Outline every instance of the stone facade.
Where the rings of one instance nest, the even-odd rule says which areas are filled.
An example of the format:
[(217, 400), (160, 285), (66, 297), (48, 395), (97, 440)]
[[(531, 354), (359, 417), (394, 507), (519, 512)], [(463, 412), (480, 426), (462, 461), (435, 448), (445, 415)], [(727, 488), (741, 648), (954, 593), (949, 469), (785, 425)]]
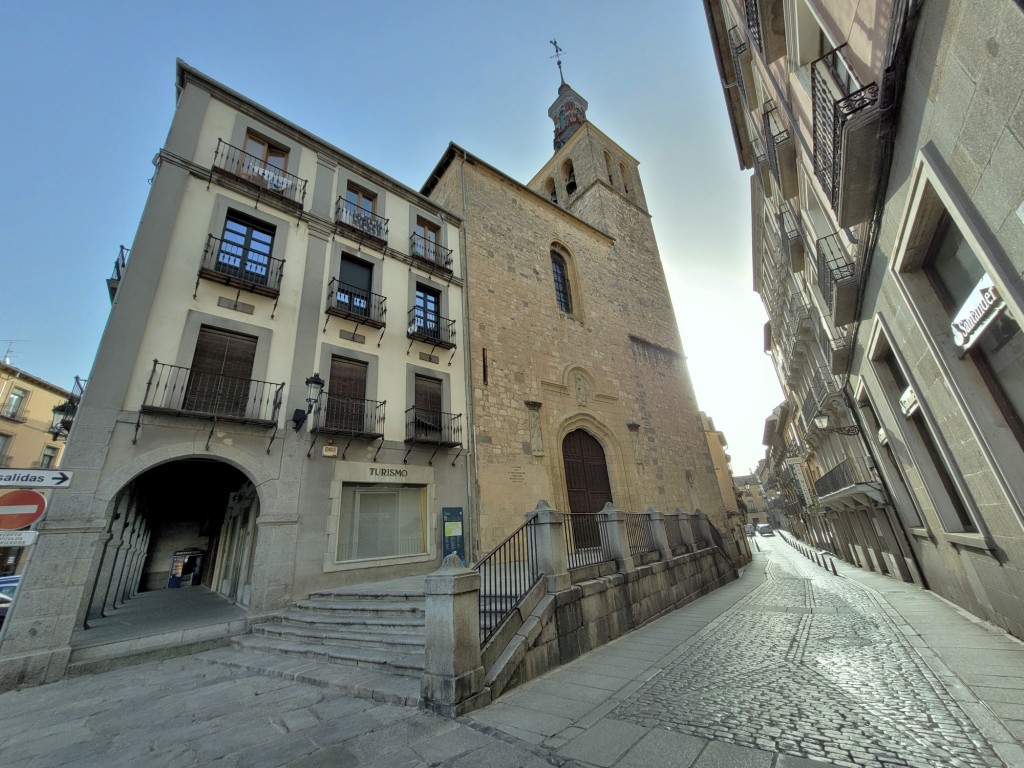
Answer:
[[(569, 435), (581, 429), (600, 443), (610, 486), (610, 501), (624, 510), (640, 511), (650, 505), (661, 511), (703, 511), (723, 531), (727, 520), (688, 372), (635, 160), (588, 122), (581, 124), (530, 183), (523, 186), (456, 145), (451, 146), (423, 191), (465, 220), (469, 311), (474, 318), (471, 357), (479, 515), (478, 532), (480, 551), (487, 551), (521, 522), (525, 498), (551, 498), (564, 510), (595, 512), (600, 508), (575, 509), (570, 502), (562, 444)], [(571, 307), (560, 306), (555, 287), (551, 254), (554, 249), (564, 258)], [(572, 181), (567, 183), (566, 162), (572, 162)]]

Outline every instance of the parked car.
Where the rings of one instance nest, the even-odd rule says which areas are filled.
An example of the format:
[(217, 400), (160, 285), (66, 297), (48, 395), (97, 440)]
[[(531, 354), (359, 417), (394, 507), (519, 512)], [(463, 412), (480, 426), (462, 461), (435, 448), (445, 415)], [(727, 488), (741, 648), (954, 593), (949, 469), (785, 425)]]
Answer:
[(21, 578), (22, 577), (18, 575), (0, 577), (0, 595), (4, 595), (13, 599)]
[(759, 524), (756, 529), (758, 534), (763, 537), (775, 535), (772, 526), (769, 524)]
[(753, 525), (748, 523), (744, 527), (746, 535), (754, 535), (755, 529)]

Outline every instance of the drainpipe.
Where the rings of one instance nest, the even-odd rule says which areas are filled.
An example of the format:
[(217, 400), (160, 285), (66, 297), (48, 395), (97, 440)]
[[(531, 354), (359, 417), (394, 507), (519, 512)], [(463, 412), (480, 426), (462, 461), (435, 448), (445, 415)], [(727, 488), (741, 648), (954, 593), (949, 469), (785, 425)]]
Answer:
[(469, 443), (466, 462), (467, 488), (469, 496), (469, 534), (466, 556), (468, 564), (474, 562), (479, 550), (479, 536), (475, 526), (479, 518), (477, 486), (478, 470), (478, 457), (476, 447), (476, 433), (474, 389), (472, 374), (472, 341), (468, 270), (468, 223), (465, 170), (466, 152), (461, 150), (460, 165), (460, 176), (462, 207), (462, 226), (460, 230), (460, 237), (462, 252), (461, 276), (463, 281), (463, 314), (466, 340), (464, 358), (467, 393), (467, 405), (469, 412), (469, 428), (467, 432)]

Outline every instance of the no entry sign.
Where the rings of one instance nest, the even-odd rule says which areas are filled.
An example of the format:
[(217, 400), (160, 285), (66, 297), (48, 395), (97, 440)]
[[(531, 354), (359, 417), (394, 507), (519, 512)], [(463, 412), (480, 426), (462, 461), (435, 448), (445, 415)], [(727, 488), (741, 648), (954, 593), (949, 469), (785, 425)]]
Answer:
[(38, 492), (30, 490), (16, 490), (0, 496), (0, 530), (19, 530), (28, 526), (37, 520), (43, 515), (47, 500)]

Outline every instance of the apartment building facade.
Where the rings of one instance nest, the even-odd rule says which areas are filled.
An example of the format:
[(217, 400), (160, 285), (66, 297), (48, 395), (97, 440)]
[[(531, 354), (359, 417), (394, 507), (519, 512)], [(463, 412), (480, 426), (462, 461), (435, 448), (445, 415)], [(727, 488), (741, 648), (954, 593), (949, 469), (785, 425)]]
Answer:
[[(54, 409), (63, 409), (73, 394), (66, 390), (3, 361), (0, 365), (0, 473), (6, 468), (52, 468), (60, 465), (63, 453), (65, 433), (61, 425), (59, 414), (56, 419)], [(26, 550), (21, 547), (0, 547), (0, 575), (7, 575), (20, 572), (24, 567)], [(40, 492), (49, 497), (50, 491), (45, 489)]]
[(1024, 303), (1024, 167), (1020, 62), (1024, 9), (1011, 2), (928, 2), (826, 3), (807, 0), (705, 2), (741, 166), (752, 169), (754, 285), (769, 312), (765, 338), (787, 395), (787, 406), (765, 423), (769, 465), (798, 508), (790, 516), (808, 538), (859, 565), (927, 587), (1019, 637), (1024, 637), (1024, 435), (1022, 431), (1024, 339), (1018, 323)]
[(71, 634), (143, 590), (203, 585), (258, 617), (317, 589), (435, 570), (443, 555), (442, 517), (470, 524), (463, 293), (465, 274), (459, 219), (425, 197), (178, 61), (177, 106), (129, 258), (115, 274), (113, 306), (67, 446), (65, 466), (75, 471), (73, 486), (52, 499), (21, 594), (4, 629), (0, 653), (2, 685), (58, 679), (69, 660)]

